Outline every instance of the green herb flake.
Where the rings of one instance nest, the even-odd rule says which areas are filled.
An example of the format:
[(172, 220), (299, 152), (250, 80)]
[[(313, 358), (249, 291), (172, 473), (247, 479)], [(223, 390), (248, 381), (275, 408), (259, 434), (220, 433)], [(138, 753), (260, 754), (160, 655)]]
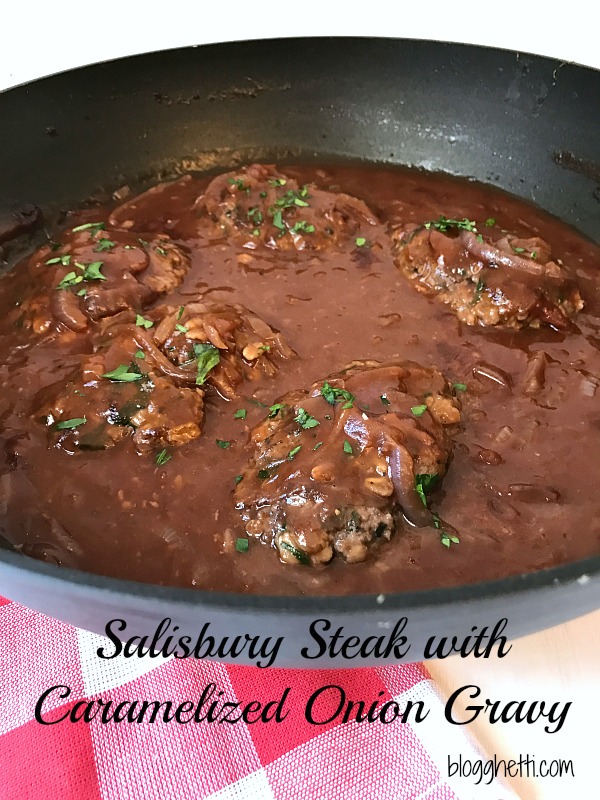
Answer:
[(178, 323), (175, 326), (175, 328), (178, 332), (183, 333), (187, 333), (188, 331), (187, 327)]
[(269, 413), (268, 418), (275, 418), (279, 414), (283, 412), (287, 406), (281, 403), (277, 403), (269, 407)]
[(310, 429), (315, 427), (320, 424), (318, 420), (309, 414), (302, 408), (298, 408), (297, 416), (293, 419), (304, 429)]
[(434, 228), (442, 232), (446, 232), (451, 229), (464, 230), (477, 233), (476, 223), (466, 218), (461, 220), (453, 219), (449, 219), (441, 215), (437, 221), (430, 221), (425, 223), (424, 228), (429, 229)]
[(390, 401), (387, 397), (386, 395), (381, 395), (380, 398), (383, 405), (388, 406), (390, 405)]
[(194, 352), (197, 359), (197, 370), (196, 385), (203, 385), (209, 374), (220, 362), (220, 354), (218, 349), (212, 345), (205, 343), (196, 343), (194, 346)]
[(257, 348), (262, 352), (270, 352), (271, 346), (267, 344), (262, 344)]
[(292, 460), (299, 452), (302, 448), (302, 445), (299, 445), (290, 450), (287, 457), (288, 460)]
[(353, 455), (353, 449), (351, 443), (347, 440), (345, 440), (343, 444), (343, 448), (344, 452), (345, 453), (349, 455)]
[(303, 565), (310, 565), (310, 559), (307, 554), (299, 550), (291, 544), (284, 540), (279, 541), (279, 546), (284, 549), (290, 553)]
[(273, 213), (273, 225), (277, 228), (281, 230), (285, 231), (286, 227), (283, 221), (282, 216), (282, 210), (278, 210)]
[(141, 315), (137, 314), (136, 316), (135, 323), (136, 326), (141, 327), (148, 329), (154, 326), (154, 322), (145, 318)]
[(61, 290), (69, 288), (81, 283), (84, 279), (83, 275), (80, 275), (72, 271), (65, 275), (56, 287), (57, 290)]
[(180, 320), (184, 312), (185, 308), (183, 305), (179, 307), (177, 314), (177, 320)]
[(77, 267), (82, 268), (83, 266), (83, 279), (86, 281), (98, 280), (105, 281), (108, 279), (100, 272), (104, 262), (100, 261), (90, 262), (88, 265), (83, 265), (78, 262), (75, 262)]
[(75, 294), (80, 297), (85, 297), (87, 294), (87, 290), (86, 288), (82, 288)]
[(294, 224), (292, 230), (295, 232), (310, 233), (314, 233), (315, 229), (314, 225), (309, 223), (305, 220), (300, 220)]
[(102, 375), (102, 377), (118, 382), (133, 382), (141, 379), (145, 377), (140, 371), (134, 371), (126, 365), (122, 364), (115, 369)]
[(231, 442), (226, 440), (216, 439), (216, 445), (222, 449), (227, 449), (231, 447)]
[(314, 451), (320, 448), (323, 444), (322, 440), (321, 442), (316, 443), (314, 447), (313, 446), (313, 451)]
[(162, 466), (172, 459), (172, 455), (168, 453), (167, 449), (164, 449), (158, 453), (155, 460), (158, 466)]
[(344, 409), (351, 408), (355, 399), (351, 393), (344, 389), (333, 387), (326, 381), (321, 388), (320, 392), (323, 397), (330, 405), (334, 405), (338, 402), (345, 401), (342, 407)]
[(425, 404), (421, 404), (423, 405), (418, 405), (410, 408), (413, 415), (417, 417), (421, 417), (425, 412), (427, 409), (427, 405)]
[(74, 418), (67, 420), (61, 421), (56, 424), (56, 428), (59, 430), (68, 430), (76, 428), (86, 423), (87, 421), (86, 417), (81, 418)]
[(140, 359), (145, 360), (145, 355), (144, 351), (140, 350), (137, 350), (134, 355), (134, 357)]
[(512, 248), (515, 253), (520, 254), (525, 252), (525, 248), (521, 247), (514, 247)]
[(269, 179), (268, 183), (272, 186), (277, 187), (285, 186), (288, 180), (280, 178), (276, 178), (278, 179)]
[(116, 246), (116, 243), (107, 238), (101, 238), (98, 242), (94, 249), (95, 252), (102, 252), (109, 251)]
[(265, 480), (269, 478), (270, 477), (270, 473), (268, 469), (260, 469), (257, 474), (259, 479), (261, 480)]
[(463, 383), (455, 383), (454, 382), (453, 387), (457, 392), (466, 392), (467, 390), (467, 385)]
[(496, 222), (495, 218), (491, 218), (491, 217), (487, 219), (486, 219), (485, 223), (486, 227), (493, 227), (496, 223)]
[(425, 507), (427, 507), (427, 503), (426, 494), (434, 488), (438, 481), (438, 474), (428, 474), (424, 473), (415, 475), (415, 490), (421, 499)]
[(94, 222), (96, 223), (89, 222), (91, 223), (86, 223), (73, 228), (71, 232), (75, 233), (87, 230), (92, 234), (96, 233), (100, 230), (105, 230), (105, 222)]
[(242, 553), (247, 552), (249, 547), (249, 543), (248, 539), (240, 537), (236, 539), (236, 551)]
[(243, 475), (240, 474), (240, 475), (235, 476), (234, 481), (236, 485), (240, 483), (243, 479)]
[(362, 237), (358, 237), (355, 239), (355, 243), (357, 247), (364, 247), (367, 243), (367, 242), (366, 238)]
[(239, 409), (234, 413), (233, 417), (236, 419), (246, 419), (247, 414), (247, 410), (244, 408), (240, 409)]

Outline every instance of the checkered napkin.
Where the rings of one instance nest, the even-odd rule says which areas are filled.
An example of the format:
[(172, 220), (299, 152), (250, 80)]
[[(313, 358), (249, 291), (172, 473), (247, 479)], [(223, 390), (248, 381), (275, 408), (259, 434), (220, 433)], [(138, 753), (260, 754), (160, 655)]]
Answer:
[[(96, 657), (104, 638), (59, 622), (0, 598), (0, 800), (179, 800), (436, 800), (509, 800), (513, 795), (498, 784), (474, 786), (472, 780), (447, 778), (447, 756), (481, 759), (461, 728), (445, 723), (441, 702), (425, 669), (415, 664), (373, 669), (303, 671), (236, 666), (191, 659), (116, 658), (107, 662)], [(68, 722), (45, 726), (35, 721), (34, 710), (41, 693), (55, 685), (69, 685), (72, 694), (62, 701), (55, 692), (44, 704), (44, 720), (61, 719), (80, 700), (173, 700), (175, 707), (185, 700), (197, 700), (206, 684), (215, 683), (229, 701), (267, 700), (280, 697), (286, 687), (292, 687), (294, 701), (284, 722), (178, 724), (158, 718), (154, 723)], [(431, 711), (424, 723), (338, 722), (316, 726), (305, 720), (304, 707), (312, 692), (330, 683), (342, 686), (349, 699), (380, 700), (397, 700), (403, 709), (408, 700), (423, 700)]]

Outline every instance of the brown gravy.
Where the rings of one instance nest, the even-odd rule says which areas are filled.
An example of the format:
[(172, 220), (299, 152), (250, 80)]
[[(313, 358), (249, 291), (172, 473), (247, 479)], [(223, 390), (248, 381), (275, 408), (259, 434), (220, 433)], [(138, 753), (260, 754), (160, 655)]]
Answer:
[[(191, 255), (190, 271), (168, 299), (173, 306), (197, 299), (242, 304), (280, 331), (299, 356), (284, 363), (275, 375), (241, 385), (238, 398), (228, 402), (209, 390), (206, 395), (204, 428), (201, 437), (170, 452), (172, 458), (160, 467), (153, 457), (139, 456), (129, 439), (107, 450), (70, 453), (53, 445), (35, 413), (46, 387), (67, 378), (84, 354), (93, 351), (94, 327), (74, 336), (36, 335), (20, 326), (14, 308), (33, 292), (26, 266), (18, 265), (0, 283), (0, 534), (29, 556), (96, 573), (160, 584), (254, 593), (319, 595), (386, 592), (466, 584), (545, 568), (600, 552), (600, 494), (597, 487), (600, 456), (600, 249), (568, 226), (526, 203), (475, 183), (405, 170), (346, 166), (281, 166), (285, 175), (363, 199), (382, 222), (370, 229), (368, 254), (350, 244), (296, 258), (265, 249), (249, 250), (232, 241), (200, 237), (192, 204), (209, 182), (205, 175), (149, 197), (127, 215), (141, 231), (166, 232)], [(436, 367), (451, 381), (463, 385), (461, 425), (454, 439), (453, 459), (435, 500), (435, 510), (459, 532), (460, 543), (446, 548), (428, 528), (398, 532), (371, 559), (351, 565), (336, 557), (322, 569), (281, 563), (275, 550), (253, 539), (244, 553), (224, 546), (224, 536), (246, 536), (234, 502), (235, 477), (246, 467), (248, 433), (282, 394), (311, 385), (358, 359), (409, 360)], [(522, 237), (543, 237), (577, 282), (586, 306), (575, 319), (578, 330), (481, 328), (460, 323), (450, 307), (415, 291), (393, 262), (389, 229), (395, 225), (437, 219), (442, 213), (446, 218), (493, 219), (499, 227)], [(528, 364), (537, 350), (546, 353), (543, 385), (528, 391)], [(111, 208), (75, 216), (69, 225), (107, 219)], [(245, 418), (233, 418), (238, 409), (246, 409)]]

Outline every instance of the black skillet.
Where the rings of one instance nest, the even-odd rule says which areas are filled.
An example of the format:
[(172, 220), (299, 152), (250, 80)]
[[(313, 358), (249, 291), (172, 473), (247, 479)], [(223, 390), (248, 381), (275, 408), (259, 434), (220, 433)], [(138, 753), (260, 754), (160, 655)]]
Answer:
[[(181, 170), (226, 167), (255, 159), (289, 160), (318, 156), (410, 165), (472, 177), (530, 200), (570, 223), (595, 240), (600, 240), (600, 72), (539, 57), (468, 46), (400, 40), (354, 39), (290, 39), (205, 46), (145, 55), (75, 70), (13, 89), (0, 95), (0, 210), (31, 202), (42, 207), (47, 220), (104, 189), (169, 175)], [(387, 634), (399, 618), (408, 617), (406, 632), (412, 644), (406, 660), (419, 659), (427, 636), (454, 633), (464, 636), (475, 626), (493, 626), (502, 617), (508, 618), (507, 632), (515, 638), (600, 608), (600, 557), (499, 581), (427, 591), (374, 596), (280, 598), (224, 594), (151, 586), (91, 575), (22, 557), (0, 541), (0, 594), (78, 626), (102, 633), (107, 620), (118, 617), (127, 620), (126, 635), (152, 632), (163, 618), (169, 617), (194, 638), (206, 621), (217, 638), (235, 634), (284, 636), (277, 666), (366, 666), (370, 660), (333, 658), (304, 659), (300, 648), (310, 644), (309, 624), (322, 617), (360, 636)]]

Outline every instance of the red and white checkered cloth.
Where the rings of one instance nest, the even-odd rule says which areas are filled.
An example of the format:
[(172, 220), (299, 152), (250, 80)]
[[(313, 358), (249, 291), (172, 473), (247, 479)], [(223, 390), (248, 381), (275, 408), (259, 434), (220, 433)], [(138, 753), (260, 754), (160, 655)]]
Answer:
[[(429, 676), (419, 664), (375, 669), (304, 671), (233, 666), (190, 659), (180, 660), (137, 658), (102, 660), (95, 655), (103, 637), (77, 629), (0, 598), (0, 800), (135, 800), (418, 800), (507, 800), (514, 796), (498, 784), (474, 786), (472, 780), (447, 778), (447, 755), (481, 758), (461, 728), (445, 723), (442, 705)], [(244, 702), (278, 698), (285, 687), (292, 686), (295, 700), (284, 722), (220, 724), (171, 722), (102, 724), (97, 717), (90, 723), (42, 725), (33, 718), (38, 697), (51, 686), (65, 684), (73, 690), (69, 698), (44, 704), (44, 718), (61, 717), (80, 699), (176, 701), (197, 700), (204, 687), (212, 681), (222, 690), (227, 700)], [(340, 684), (351, 699), (376, 699), (382, 690), (381, 703), (394, 697), (403, 708), (406, 701), (422, 699), (431, 710), (427, 720), (419, 724), (335, 722), (315, 727), (304, 718), (304, 704), (316, 689), (327, 684)]]

